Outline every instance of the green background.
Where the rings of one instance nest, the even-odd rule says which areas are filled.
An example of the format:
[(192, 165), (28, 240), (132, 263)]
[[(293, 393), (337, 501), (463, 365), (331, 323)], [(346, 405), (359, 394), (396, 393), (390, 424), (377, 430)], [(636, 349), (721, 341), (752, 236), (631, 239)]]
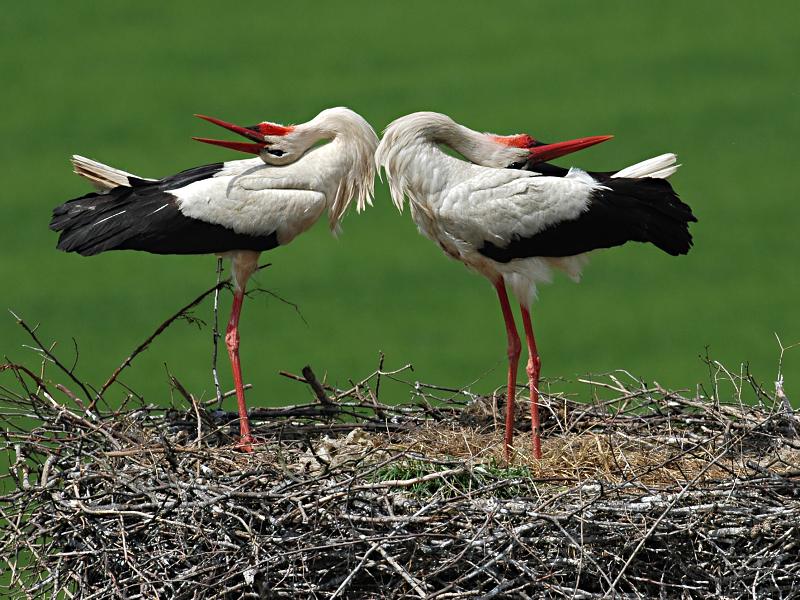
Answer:
[[(797, 145), (800, 141), (799, 8), (795, 2), (549, 2), (483, 3), (459, 1), (347, 2), (137, 2), (107, 3), (30, 2), (6, 8), (0, 21), (2, 213), (0, 224), (0, 306), (17, 310), (70, 363), (74, 336), (80, 349), (78, 375), (97, 385), (168, 315), (214, 282), (213, 257), (169, 257), (120, 252), (88, 258), (58, 252), (47, 226), (52, 206), (89, 190), (70, 170), (68, 155), (79, 153), (145, 176), (158, 177), (198, 164), (235, 158), (230, 151), (194, 143), (189, 136), (221, 133), (191, 116), (197, 111), (245, 124), (261, 120), (302, 123), (327, 106), (346, 105), (361, 113), (379, 130), (397, 116), (419, 110), (439, 110), (474, 129), (504, 133), (527, 132), (548, 141), (613, 132), (615, 140), (571, 157), (583, 168), (612, 170), (669, 150), (678, 153), (683, 166), (672, 182), (698, 216), (692, 253), (674, 259), (649, 246), (631, 245), (595, 254), (579, 286), (562, 277), (541, 289), (533, 314), (546, 377), (574, 377), (621, 368), (666, 385), (689, 387), (707, 379), (704, 350), (733, 369), (745, 361), (767, 383), (776, 376), (779, 335), (786, 345), (799, 340)], [(414, 363), (413, 379), (487, 392), (504, 384), (505, 340), (500, 312), (490, 285), (446, 257), (390, 205), (386, 184), (378, 183), (375, 209), (346, 218), (340, 240), (331, 238), (324, 223), (288, 246), (263, 256), (275, 265), (256, 276), (258, 284), (300, 305), (307, 326), (290, 307), (262, 293), (246, 302), (241, 326), (244, 379), (255, 384), (249, 404), (290, 403), (304, 399), (306, 392), (276, 374), (281, 369), (297, 372), (307, 363), (342, 387), (374, 370), (381, 349), (388, 368)], [(179, 323), (159, 339), (122, 379), (156, 404), (168, 396), (164, 362), (196, 395), (211, 396), (209, 330)], [(0, 315), (1, 352), (11, 359), (37, 365), (27, 337), (10, 316)], [(786, 354), (787, 393), (800, 398), (800, 350)], [(219, 362), (226, 389), (232, 384), (224, 354)], [(211, 305), (205, 303), (196, 315), (208, 319)], [(393, 399), (405, 398), (407, 390), (397, 388)], [(223, 318), (231, 303), (224, 295)]]

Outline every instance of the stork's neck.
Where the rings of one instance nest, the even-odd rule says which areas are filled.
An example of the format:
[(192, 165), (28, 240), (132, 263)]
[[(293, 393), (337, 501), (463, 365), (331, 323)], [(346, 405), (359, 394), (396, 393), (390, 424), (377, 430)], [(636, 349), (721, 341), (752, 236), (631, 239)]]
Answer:
[(324, 150), (328, 165), (332, 169), (331, 178), (334, 185), (331, 192), (327, 195), (330, 228), (336, 233), (339, 228), (339, 223), (351, 201), (355, 199), (358, 212), (371, 203), (374, 189), (375, 166), (373, 157), (378, 143), (378, 138), (369, 124), (360, 115), (346, 108), (335, 108), (323, 111), (314, 119), (303, 126), (304, 134), (315, 140), (331, 140)]
[(464, 172), (472, 165), (447, 154), (433, 140), (416, 139), (407, 144), (395, 143), (391, 136), (385, 135), (376, 153), (376, 159), (384, 168), (387, 178), (393, 203), (402, 213), (405, 197), (409, 200), (415, 221), (419, 221), (415, 215), (428, 213), (438, 205), (443, 193), (452, 187), (453, 183), (463, 178)]
[(448, 146), (459, 153), (471, 162), (482, 166), (504, 168), (511, 164), (520, 160), (527, 155), (527, 150), (515, 148), (499, 144), (488, 135), (473, 130), (451, 121), (450, 123), (440, 127), (438, 135), (433, 138), (434, 142)]

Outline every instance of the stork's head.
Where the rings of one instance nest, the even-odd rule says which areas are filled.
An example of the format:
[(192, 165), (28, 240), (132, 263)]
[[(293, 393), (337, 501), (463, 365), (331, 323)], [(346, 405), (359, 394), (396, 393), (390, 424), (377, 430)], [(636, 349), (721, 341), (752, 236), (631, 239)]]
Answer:
[(298, 159), (313, 143), (308, 144), (301, 136), (294, 135), (297, 127), (292, 125), (287, 126), (266, 121), (250, 126), (240, 126), (216, 118), (197, 114), (195, 116), (234, 132), (253, 142), (238, 142), (197, 137), (192, 138), (195, 140), (239, 151), (258, 155), (265, 163), (277, 165), (288, 164)]
[[(525, 152), (520, 152), (521, 161), (535, 163), (549, 161), (611, 139), (612, 135), (591, 136), (549, 144), (535, 139), (528, 134), (500, 135), (486, 133), (485, 135), (496, 144), (504, 147), (517, 149)], [(478, 162), (486, 166), (508, 166), (518, 161), (513, 161), (504, 165), (490, 165)]]

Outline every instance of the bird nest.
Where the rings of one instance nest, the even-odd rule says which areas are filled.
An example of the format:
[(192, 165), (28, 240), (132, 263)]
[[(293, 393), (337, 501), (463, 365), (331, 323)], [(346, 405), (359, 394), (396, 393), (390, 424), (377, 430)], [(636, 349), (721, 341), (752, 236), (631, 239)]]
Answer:
[[(0, 578), (9, 597), (98, 598), (626, 598), (796, 598), (800, 584), (800, 424), (782, 395), (765, 393), (746, 373), (730, 377), (730, 393), (676, 393), (618, 373), (591, 381), (594, 401), (580, 404), (552, 391), (542, 396), (543, 460), (529, 459), (529, 435), (519, 433), (511, 464), (502, 460), (502, 399), (408, 381), (409, 371), (378, 371), (344, 391), (320, 383), (309, 368), (293, 378), (309, 388), (308, 404), (254, 410), (251, 417), (258, 443), (252, 454), (235, 450), (236, 416), (199, 401), (175, 381), (178, 401), (168, 410), (139, 402), (112, 411), (84, 404), (69, 385), (56, 384), (22, 366), (7, 364), (2, 368), (15, 379), (2, 388), (5, 449), (10, 464), (0, 504)], [(409, 385), (410, 403), (394, 406), (379, 401), (381, 385)], [(750, 383), (757, 401), (750, 407), (739, 400)], [(520, 404), (517, 424), (530, 428)]]

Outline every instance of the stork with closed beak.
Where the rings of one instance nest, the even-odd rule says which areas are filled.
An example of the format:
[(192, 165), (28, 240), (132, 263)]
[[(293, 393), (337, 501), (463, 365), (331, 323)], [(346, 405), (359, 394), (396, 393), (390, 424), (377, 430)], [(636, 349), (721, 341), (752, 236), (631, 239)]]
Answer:
[[(577, 281), (590, 251), (635, 241), (651, 243), (671, 255), (687, 254), (693, 242), (687, 224), (696, 220), (689, 206), (681, 202), (666, 179), (677, 169), (675, 154), (665, 154), (612, 173), (593, 173), (549, 165), (547, 161), (607, 140), (612, 136), (597, 136), (550, 144), (540, 142), (525, 134), (502, 136), (474, 131), (437, 112), (418, 112), (400, 118), (388, 125), (376, 152), (376, 163), (386, 171), (393, 202), (401, 213), (407, 197), (412, 216), (421, 233), (438, 244), (445, 253), (488, 278), (498, 294), (506, 329), (508, 366), (504, 453), (508, 461), (513, 437), (516, 376), (521, 346), (505, 286), (510, 286), (520, 305), (529, 358), (527, 368), (531, 406), (533, 457), (541, 458), (540, 423), (538, 410), (540, 362), (529, 311), (539, 283), (551, 281), (553, 268), (561, 269)], [(466, 161), (442, 151), (440, 144), (460, 153)]]

